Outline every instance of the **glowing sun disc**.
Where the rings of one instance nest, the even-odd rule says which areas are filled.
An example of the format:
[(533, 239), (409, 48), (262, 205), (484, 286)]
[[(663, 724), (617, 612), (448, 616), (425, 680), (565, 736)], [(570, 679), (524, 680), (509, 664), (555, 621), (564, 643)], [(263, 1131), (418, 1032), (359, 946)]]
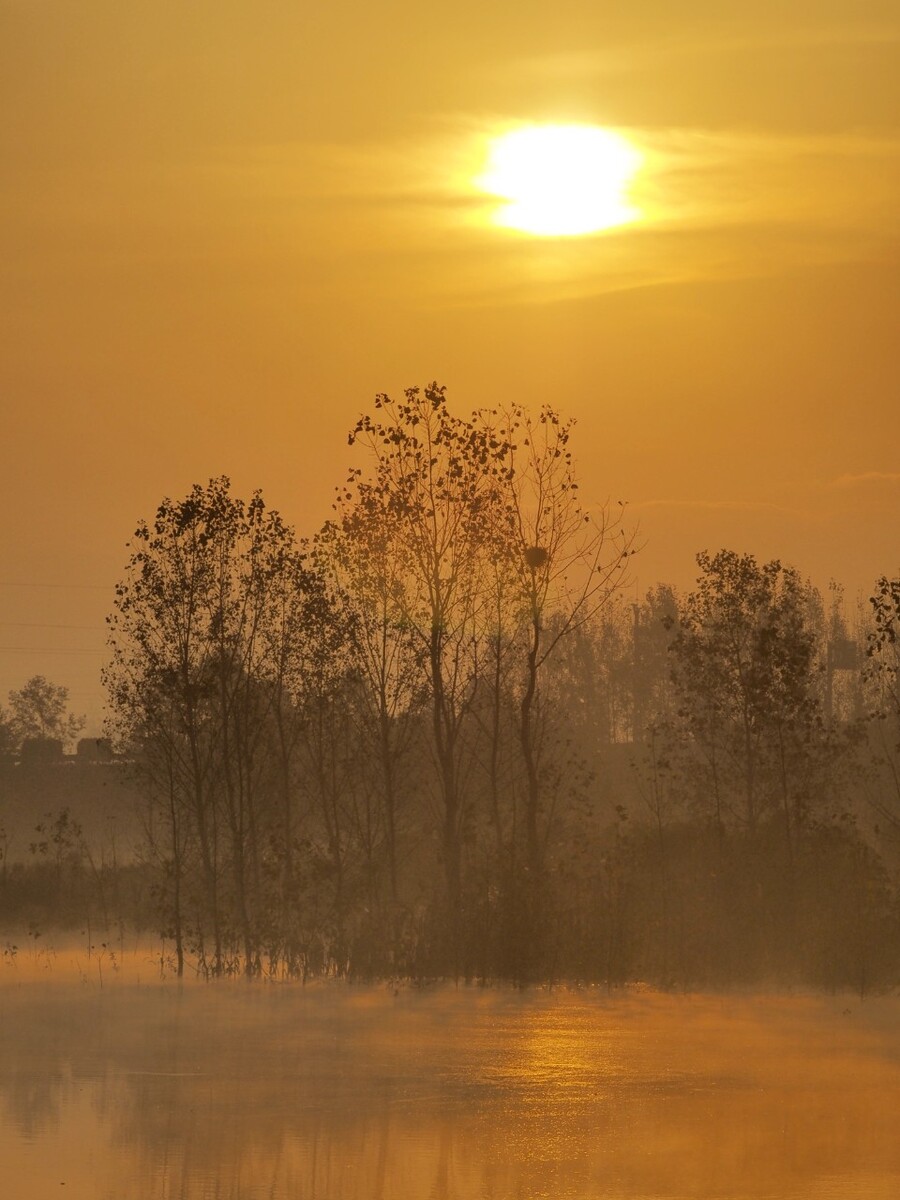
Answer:
[(481, 190), (506, 202), (493, 214), (495, 224), (542, 236), (572, 236), (595, 232), (634, 221), (640, 213), (628, 200), (628, 188), (641, 162), (641, 155), (626, 139), (611, 131), (588, 125), (535, 125), (514, 130), (490, 141), (486, 171), (474, 181)]

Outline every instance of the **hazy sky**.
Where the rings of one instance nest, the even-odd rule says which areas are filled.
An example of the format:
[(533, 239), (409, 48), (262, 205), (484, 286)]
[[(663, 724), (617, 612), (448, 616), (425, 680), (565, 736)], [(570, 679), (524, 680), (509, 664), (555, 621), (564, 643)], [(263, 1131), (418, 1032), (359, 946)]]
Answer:
[[(835, 575), (853, 592), (900, 568), (900, 17), (897, 0), (757, 0), (752, 4), (707, 0), (559, 0), (555, 3), (331, 3), (138, 0), (0, 0), (0, 342), (2, 557), (0, 574), (0, 697), (38, 671), (70, 687), (75, 708), (99, 716), (103, 620), (136, 520), (214, 474), (229, 473), (240, 494), (256, 488), (305, 533), (327, 518), (332, 491), (352, 461), (345, 434), (374, 393), (439, 379), (462, 410), (512, 398), (535, 406), (549, 400), (579, 420), (575, 445), (587, 499), (626, 499), (646, 545), (634, 568), (639, 589), (661, 577), (690, 584), (697, 549), (727, 546), (789, 561), (822, 584)], [(594, 123), (621, 132), (644, 157), (633, 191), (642, 219), (599, 235), (545, 240), (498, 227), (474, 185), (491, 135), (530, 122)]]

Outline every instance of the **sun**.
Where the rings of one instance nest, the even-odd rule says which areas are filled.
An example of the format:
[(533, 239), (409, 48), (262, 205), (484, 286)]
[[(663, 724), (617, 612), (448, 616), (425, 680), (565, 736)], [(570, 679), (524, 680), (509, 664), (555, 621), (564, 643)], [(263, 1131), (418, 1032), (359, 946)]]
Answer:
[(641, 215), (628, 198), (628, 189), (642, 161), (640, 153), (621, 135), (601, 127), (578, 124), (565, 125), (545, 124), (522, 127), (489, 141), (487, 169), (473, 181), (484, 192), (505, 201), (492, 216), (495, 224), (540, 236), (554, 237), (584, 235), (632, 222)]

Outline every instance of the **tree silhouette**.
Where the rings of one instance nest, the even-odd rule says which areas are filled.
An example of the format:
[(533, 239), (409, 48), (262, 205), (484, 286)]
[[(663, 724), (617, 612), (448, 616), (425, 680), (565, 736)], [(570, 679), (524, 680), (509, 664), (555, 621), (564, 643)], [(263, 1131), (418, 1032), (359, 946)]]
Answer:
[(890, 782), (891, 800), (886, 804), (880, 788), (876, 794), (875, 807), (896, 834), (900, 829), (900, 579), (883, 576), (878, 581), (869, 602), (872, 612), (873, 626), (866, 639), (865, 675), (871, 694), (871, 714), (875, 723), (875, 741), (879, 748), (878, 758), (885, 774)]
[(74, 741), (86, 723), (86, 717), (68, 713), (68, 688), (53, 684), (41, 675), (35, 675), (25, 683), (21, 689), (10, 691), (9, 695), (11, 731), (19, 745), (26, 738), (56, 738), (65, 744)]
[(270, 924), (270, 879), (279, 875), (286, 890), (292, 885), (290, 861), (296, 841), (292, 787), (281, 778), (291, 741), (285, 734), (285, 693), (296, 687), (310, 622), (317, 626), (316, 654), (326, 645), (321, 593), (295, 545), (293, 532), (256, 492), (248, 504), (230, 495), (229, 481), (224, 476), (194, 490), (182, 501), (163, 500), (152, 524), (139, 524), (124, 580), (117, 587), (115, 611), (109, 620), (113, 661), (105, 676), (114, 713), (112, 730), (119, 739), (140, 746), (142, 763), (149, 764), (169, 843), (165, 858), (172, 880), (178, 945), (183, 941), (182, 889), (192, 852), (197, 853), (202, 900), (195, 903), (194, 938), (210, 952), (211, 970), (218, 974), (226, 970), (226, 942), (239, 938), (245, 971), (259, 970), (262, 932)]
[(444, 389), (435, 383), (423, 389), (409, 388), (400, 402), (381, 394), (375, 400), (375, 414), (361, 417), (349, 439), (369, 449), (371, 470), (367, 476), (358, 468), (351, 476), (343, 496), (345, 530), (356, 520), (361, 528), (368, 514), (376, 514), (394, 562), (391, 568), (390, 622), (408, 629), (421, 654), (430, 715), (431, 747), (437, 769), (441, 837), (448, 906), (454, 922), (459, 916), (462, 893), (462, 829), (469, 814), (462, 780), (473, 748), (467, 734), (478, 681), (488, 617), (484, 582), (499, 495), (502, 449), (476, 415), (467, 420), (452, 414), (447, 404)]
[(501, 456), (499, 516), (496, 532), (496, 551), (511, 578), (510, 614), (519, 630), (518, 736), (525, 776), (525, 809), (528, 869), (535, 880), (542, 874), (554, 799), (542, 794), (540, 684), (543, 668), (566, 638), (591, 621), (607, 606), (623, 581), (628, 559), (633, 552), (634, 535), (623, 527), (620, 504), (613, 516), (608, 505), (590, 512), (582, 506), (569, 442), (574, 422), (564, 421), (554, 409), (546, 405), (535, 419), (519, 405), (503, 412), (486, 414), (494, 432), (491, 441)]
[(808, 773), (811, 738), (820, 725), (817, 685), (816, 642), (809, 620), (810, 597), (797, 572), (776, 560), (759, 566), (752, 555), (723, 550), (712, 556), (703, 551), (697, 558), (702, 571), (696, 587), (679, 608), (677, 633), (672, 644), (674, 677), (685, 727), (706, 768), (706, 778), (715, 803), (715, 819), (719, 826), (730, 816), (753, 830), (765, 815), (782, 809), (788, 832), (801, 817), (810, 797)]

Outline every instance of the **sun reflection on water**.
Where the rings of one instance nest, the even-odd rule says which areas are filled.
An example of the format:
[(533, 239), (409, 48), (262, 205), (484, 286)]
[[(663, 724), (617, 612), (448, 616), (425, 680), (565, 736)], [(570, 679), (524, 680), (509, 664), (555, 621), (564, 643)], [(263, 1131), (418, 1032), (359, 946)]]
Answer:
[(639, 994), (610, 999), (591, 993), (529, 996), (474, 991), (418, 993), (335, 989), (145, 986), (32, 986), (0, 987), (0, 1144), (5, 1194), (32, 1200), (60, 1187), (87, 1200), (116, 1195), (189, 1200), (283, 1200), (303, 1194), (333, 1200), (431, 1196), (444, 1200), (627, 1197), (811, 1200), (880, 1200), (898, 1194), (900, 1155), (894, 1119), (900, 1100), (900, 1008), (896, 999), (853, 1004), (808, 998), (682, 998)]

